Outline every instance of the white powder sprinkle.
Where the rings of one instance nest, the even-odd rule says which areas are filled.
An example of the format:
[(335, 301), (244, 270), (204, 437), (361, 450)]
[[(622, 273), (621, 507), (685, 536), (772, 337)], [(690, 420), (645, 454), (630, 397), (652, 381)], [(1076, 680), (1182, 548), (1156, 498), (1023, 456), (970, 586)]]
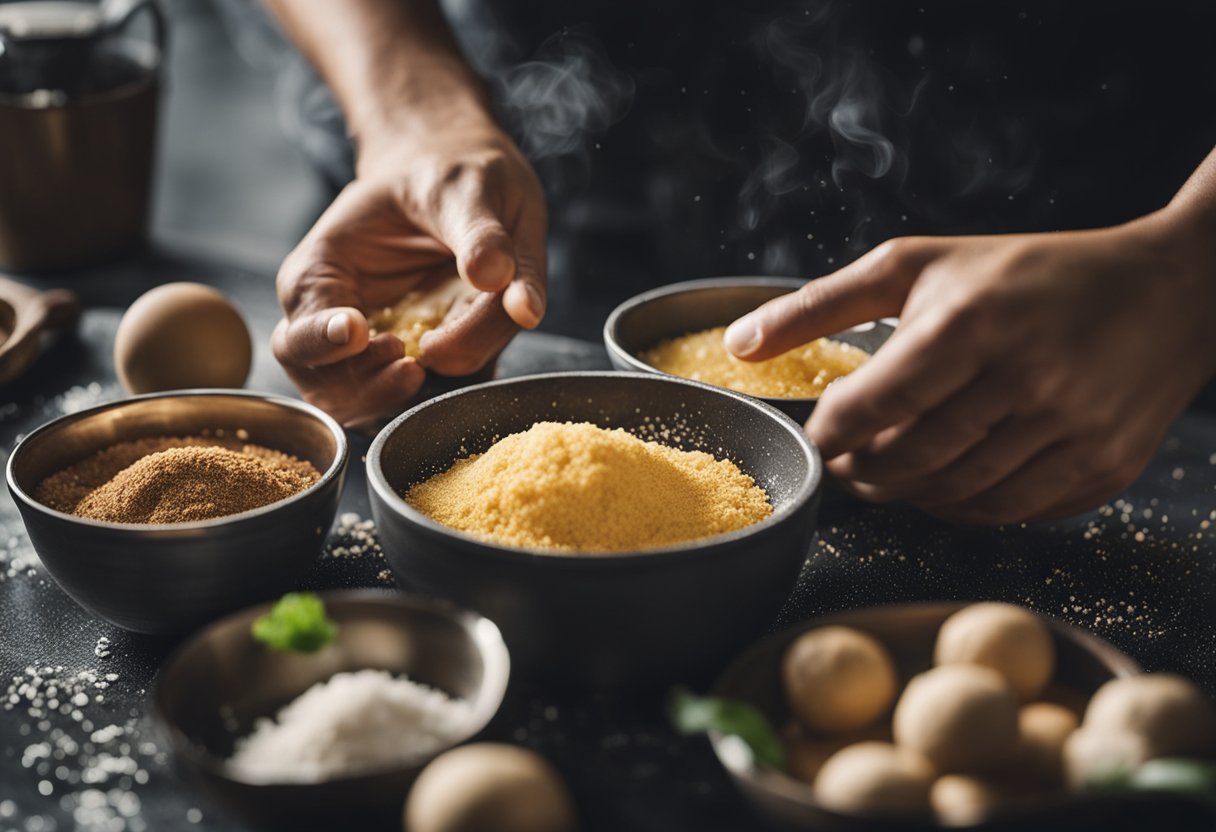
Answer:
[(238, 741), (236, 752), (227, 763), (236, 775), (254, 782), (316, 782), (420, 759), (450, 745), (465, 731), (473, 711), (465, 700), (453, 699), (443, 692), (381, 670), (366, 670), (337, 674), (325, 682), (318, 683), (283, 708), (274, 719), (259, 719), (250, 735)]

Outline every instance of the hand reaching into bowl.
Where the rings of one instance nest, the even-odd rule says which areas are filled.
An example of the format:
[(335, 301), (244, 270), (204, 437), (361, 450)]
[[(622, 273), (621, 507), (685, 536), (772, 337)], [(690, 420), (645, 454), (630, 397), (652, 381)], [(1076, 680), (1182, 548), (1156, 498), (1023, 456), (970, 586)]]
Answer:
[[(339, 195), (281, 267), (276, 284), (285, 315), (273, 335), (274, 353), (306, 398), (349, 426), (368, 425), (403, 408), (422, 386), (426, 368), (442, 375), (469, 375), (490, 363), (519, 329), (536, 327), (544, 313), (546, 292), (546, 210), (540, 183), (522, 154), (494, 122), (475, 76), (463, 61), (438, 10), (429, 4), (387, 4), (357, 0), (324, 8), (298, 0), (274, 0), (271, 4), (287, 30), (323, 73), (342, 105), (359, 147), (356, 179)], [(441, 325), (421, 338), (419, 359), (406, 357), (402, 340), (388, 333), (371, 335), (364, 310), (394, 305), (409, 291), (458, 279), (473, 290), (449, 312)]]
[(998, 523), (1060, 518), (1091, 508), (1121, 491), (1144, 469), (1169, 426), (1216, 371), (1216, 234), (1216, 152), (1212, 153), (1167, 208), (1125, 225), (1092, 231), (948, 238), (893, 239), (833, 274), (768, 303), (732, 324), (726, 335), (727, 348), (740, 358), (759, 361), (821, 336), (881, 317), (899, 316), (902, 322), (890, 340), (866, 365), (828, 388), (805, 427), (843, 487), (873, 501), (905, 500), (943, 518), (969, 523)]

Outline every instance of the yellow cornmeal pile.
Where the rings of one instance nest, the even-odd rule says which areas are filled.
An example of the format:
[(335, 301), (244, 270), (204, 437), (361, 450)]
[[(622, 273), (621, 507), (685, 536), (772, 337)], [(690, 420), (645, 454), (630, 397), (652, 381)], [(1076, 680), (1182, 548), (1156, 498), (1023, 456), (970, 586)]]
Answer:
[(607, 552), (652, 549), (737, 530), (759, 521), (773, 513), (765, 491), (728, 459), (718, 460), (706, 452), (687, 452), (641, 439), (621, 429), (607, 430), (588, 423), (539, 422), (526, 431), (504, 437), (484, 453), (457, 461), (451, 469), (411, 488), (404, 497), (415, 509), (443, 524), (500, 545), (579, 552)]
[(751, 395), (775, 398), (818, 398), (831, 382), (858, 369), (869, 357), (868, 353), (854, 346), (827, 339), (818, 339), (768, 360), (757, 362), (742, 361), (727, 352), (723, 340), (726, 327), (718, 327), (664, 341), (640, 356), (642, 360), (663, 372), (728, 388)]
[(307, 488), (321, 478), (319, 472), (308, 462), (261, 446), (204, 437), (158, 437), (118, 443), (41, 481), (34, 496), (49, 507), (85, 518), (122, 523), (152, 524), (190, 522), (235, 514), (285, 499)]
[(405, 356), (416, 358), (421, 356), (420, 341), (425, 333), (439, 326), (452, 308), (468, 291), (461, 280), (448, 280), (429, 288), (412, 290), (394, 305), (369, 312), (368, 319), (371, 334), (390, 333), (397, 336), (405, 344)]

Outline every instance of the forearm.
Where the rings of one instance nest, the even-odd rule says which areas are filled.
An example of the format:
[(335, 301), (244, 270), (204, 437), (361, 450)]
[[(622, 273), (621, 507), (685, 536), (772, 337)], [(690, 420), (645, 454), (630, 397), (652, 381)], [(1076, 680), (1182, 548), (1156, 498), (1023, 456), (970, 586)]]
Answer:
[(479, 129), (493, 123), (483, 85), (463, 57), (436, 0), (343, 0), (334, 3), (311, 0), (264, 0), (286, 32), (320, 72), (337, 97), (361, 154), (368, 147), (388, 141), (422, 140), (438, 125)]

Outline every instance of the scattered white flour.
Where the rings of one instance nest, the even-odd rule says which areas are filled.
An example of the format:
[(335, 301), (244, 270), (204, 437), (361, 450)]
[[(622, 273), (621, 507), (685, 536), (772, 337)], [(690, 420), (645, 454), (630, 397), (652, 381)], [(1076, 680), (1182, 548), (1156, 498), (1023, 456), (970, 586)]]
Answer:
[(473, 714), (469, 702), (449, 697), (443, 692), (381, 670), (364, 670), (338, 674), (310, 688), (278, 712), (276, 719), (258, 719), (252, 733), (239, 741), (228, 765), (235, 775), (255, 782), (317, 782), (416, 760), (449, 746), (463, 734)]

